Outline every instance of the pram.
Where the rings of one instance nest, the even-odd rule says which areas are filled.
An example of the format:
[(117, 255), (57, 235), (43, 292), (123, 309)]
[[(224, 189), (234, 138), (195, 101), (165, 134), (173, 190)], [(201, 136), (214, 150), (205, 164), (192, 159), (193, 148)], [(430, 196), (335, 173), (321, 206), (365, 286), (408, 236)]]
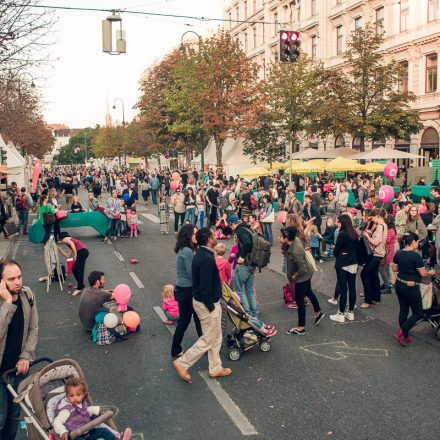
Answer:
[[(27, 435), (29, 440), (53, 440), (57, 438), (52, 429), (52, 424), (55, 417), (55, 410), (58, 403), (65, 396), (64, 383), (69, 377), (79, 377), (85, 380), (83, 372), (76, 361), (69, 359), (64, 359), (53, 362), (51, 358), (41, 358), (31, 362), (30, 367), (43, 362), (48, 362), (49, 364), (26, 377), (20, 383), (17, 391), (13, 388), (8, 379), (15, 374), (15, 369), (6, 371), (3, 375), (3, 379), (15, 402), (19, 404), (25, 415)], [(103, 424), (112, 431), (116, 433), (117, 429), (113, 419), (114, 411), (105, 411), (86, 425), (70, 433), (70, 437), (72, 440)], [(91, 399), (89, 394), (87, 403), (91, 404)]]
[(440, 340), (440, 275), (438, 274), (433, 277), (432, 284), (432, 292), (428, 292), (428, 296), (429, 294), (433, 298), (429, 298), (428, 303), (430, 307), (426, 309), (424, 305), (424, 316), (416, 325), (422, 322), (428, 322), (433, 328), (436, 333), (437, 340)]
[(257, 322), (261, 324), (258, 320), (255, 320), (246, 313), (237, 297), (227, 284), (223, 283), (222, 288), (222, 295), (223, 299), (226, 303), (226, 307), (228, 315), (234, 327), (233, 331), (225, 337), (227, 345), (229, 349), (229, 356), (230, 360), (235, 361), (239, 359), (242, 353), (258, 345), (262, 352), (268, 352), (271, 348), (271, 336), (266, 335), (263, 328), (259, 328), (255, 323)]

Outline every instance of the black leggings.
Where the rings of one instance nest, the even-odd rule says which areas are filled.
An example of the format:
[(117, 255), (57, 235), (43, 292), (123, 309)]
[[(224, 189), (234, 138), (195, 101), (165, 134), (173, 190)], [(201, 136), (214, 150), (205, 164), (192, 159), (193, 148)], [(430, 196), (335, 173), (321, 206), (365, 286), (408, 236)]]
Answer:
[(61, 231), (60, 229), (59, 222), (58, 220), (55, 220), (55, 223), (49, 224), (45, 224), (43, 225), (45, 233), (43, 241), (43, 245), (44, 244), (49, 240), (51, 231), (52, 229), (52, 224), (54, 227), (54, 237), (55, 241), (58, 241), (58, 237)]
[(193, 308), (192, 287), (180, 287), (176, 286), (175, 291), (175, 298), (178, 302), (179, 310), (179, 319), (173, 338), (171, 351), (171, 355), (174, 357), (183, 351), (181, 345), (185, 332), (190, 324), (191, 318), (193, 315), (196, 329), (198, 336), (202, 336), (202, 331), (200, 321)]
[[(419, 320), (423, 318), (423, 311), (422, 300), (420, 292), (420, 288), (418, 285), (414, 286), (410, 286), (397, 280), (396, 281), (395, 288), (400, 307), (399, 318), (399, 324), (405, 337), (408, 337), (409, 331)], [(412, 315), (408, 320), (409, 310), (411, 307)]]
[(306, 309), (304, 301), (306, 296), (311, 300), (312, 305), (315, 312), (320, 312), (320, 306), (317, 298), (313, 292), (311, 288), (311, 282), (309, 279), (308, 281), (297, 283), (295, 285), (295, 298), (298, 308), (298, 327), (305, 327)]
[(76, 281), (77, 281), (77, 290), (81, 290), (84, 289), (84, 273), (86, 261), (89, 255), (89, 251), (85, 248), (84, 248), (77, 252), (77, 256), (74, 265), (73, 263), (72, 271)]
[(361, 278), (364, 289), (364, 297), (365, 303), (370, 304), (374, 301), (380, 302), (381, 298), (380, 290), (379, 269), (381, 257), (370, 255), (367, 260), (361, 272)]
[(347, 287), (349, 294), (349, 306), (348, 310), (353, 311), (355, 306), (356, 300), (356, 273), (352, 273), (348, 272), (341, 268), (336, 268), (337, 278), (337, 288), (339, 296), (339, 310), (342, 314), (345, 312), (347, 300)]

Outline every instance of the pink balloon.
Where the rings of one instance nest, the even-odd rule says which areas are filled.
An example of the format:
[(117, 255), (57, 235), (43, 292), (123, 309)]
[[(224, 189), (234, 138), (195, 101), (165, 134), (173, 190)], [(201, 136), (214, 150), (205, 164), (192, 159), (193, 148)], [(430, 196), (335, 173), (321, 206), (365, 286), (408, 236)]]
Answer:
[(393, 187), (388, 185), (383, 185), (379, 190), (379, 200), (385, 203), (389, 202), (393, 199), (394, 195), (394, 191)]
[(131, 298), (131, 290), (129, 286), (125, 284), (120, 284), (115, 287), (114, 291), (113, 296), (115, 300), (118, 305), (118, 311), (121, 312), (125, 312), (127, 309), (127, 305)]
[(172, 180), (174, 181), (178, 181), (180, 178), (180, 174), (178, 172), (174, 172), (172, 175)]
[(398, 170), (398, 166), (394, 163), (390, 162), (386, 164), (384, 168), (384, 174), (386, 178), (395, 178), (397, 174)]
[(38, 180), (42, 167), (42, 162), (39, 160), (37, 160), (33, 167), (32, 184), (32, 192), (35, 192), (38, 182)]
[(170, 186), (171, 190), (175, 191), (178, 187), (179, 186), (177, 181), (172, 181), (170, 184)]

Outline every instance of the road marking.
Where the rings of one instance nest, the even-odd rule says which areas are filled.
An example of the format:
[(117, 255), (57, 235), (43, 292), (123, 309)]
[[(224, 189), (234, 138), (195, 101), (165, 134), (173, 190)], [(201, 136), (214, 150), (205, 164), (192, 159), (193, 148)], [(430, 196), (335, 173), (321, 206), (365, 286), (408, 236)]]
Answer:
[(387, 357), (389, 352), (385, 349), (375, 349), (367, 348), (351, 347), (343, 341), (336, 341), (334, 342), (329, 342), (304, 346), (299, 348), (302, 350), (312, 354), (333, 360), (341, 360), (346, 358), (351, 355), (357, 356), (380, 357)]
[[(163, 322), (167, 320), (168, 319), (161, 308), (158, 306), (154, 306), (153, 308), (161, 320)], [(170, 325), (164, 324), (171, 334), (174, 335), (175, 331), (175, 327), (174, 325)]]
[(118, 251), (114, 251), (115, 254), (119, 261), (124, 262), (124, 258), (123, 257)]
[(202, 372), (199, 372), (200, 376), (204, 379), (207, 385), (225, 411), (243, 435), (258, 435), (258, 433), (254, 427), (227, 393), (216, 379), (211, 379), (206, 371)]
[(143, 283), (141, 281), (134, 272), (129, 272), (129, 274), (132, 278), (135, 283), (138, 287), (138, 288), (143, 289), (144, 287)]
[(158, 217), (152, 214), (148, 214), (150, 213), (146, 214), (142, 214), (142, 216), (153, 222), (158, 224), (160, 221)]
[(138, 224), (145, 224), (140, 220), (138, 220)]

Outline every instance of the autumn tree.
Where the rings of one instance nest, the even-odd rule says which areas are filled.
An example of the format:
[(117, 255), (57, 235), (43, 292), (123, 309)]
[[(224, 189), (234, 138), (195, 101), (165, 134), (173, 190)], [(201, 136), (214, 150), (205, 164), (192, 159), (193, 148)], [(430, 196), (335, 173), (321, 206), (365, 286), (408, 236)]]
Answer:
[(91, 152), (96, 157), (122, 157), (124, 153), (124, 147), (125, 143), (124, 130), (124, 126), (117, 126), (103, 127), (97, 126), (91, 137)]
[(348, 49), (344, 54), (345, 64), (335, 71), (328, 79), (328, 85), (333, 95), (334, 103), (339, 114), (345, 121), (345, 131), (360, 138), (361, 151), (364, 151), (366, 140), (376, 140), (388, 137), (394, 137), (405, 138), (412, 134), (419, 132), (421, 128), (418, 112), (410, 108), (410, 103), (415, 100), (415, 96), (411, 93), (399, 91), (398, 85), (400, 69), (395, 61), (385, 62), (380, 48), (385, 38), (376, 32), (373, 26), (370, 24), (363, 28), (359, 28), (353, 33), (348, 45)]
[(95, 131), (99, 129), (99, 127), (95, 129), (89, 127), (83, 129), (70, 138), (68, 144), (60, 149), (59, 153), (53, 159), (59, 164), (66, 164), (85, 163), (87, 159), (94, 156), (92, 148), (92, 141)]

